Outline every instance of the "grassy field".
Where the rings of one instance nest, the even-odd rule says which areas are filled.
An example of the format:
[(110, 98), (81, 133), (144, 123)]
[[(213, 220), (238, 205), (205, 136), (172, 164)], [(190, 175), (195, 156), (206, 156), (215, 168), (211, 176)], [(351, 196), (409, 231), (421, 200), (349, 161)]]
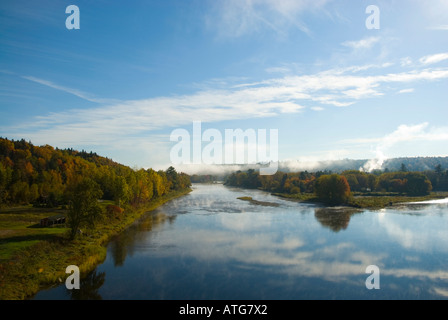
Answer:
[[(67, 266), (74, 265), (79, 267), (81, 276), (85, 276), (106, 258), (106, 244), (112, 237), (122, 231), (145, 213), (153, 210), (164, 203), (175, 198), (190, 193), (190, 189), (170, 194), (138, 208), (126, 207), (124, 213), (119, 217), (114, 217), (98, 222), (94, 227), (83, 229), (83, 235), (71, 241), (68, 238), (68, 228), (63, 227), (56, 227), (42, 228), (37, 226), (42, 218), (64, 213), (63, 209), (40, 209), (27, 206), (0, 210), (0, 300), (21, 300), (31, 297), (43, 288), (64, 282), (67, 275), (65, 271)], [(105, 201), (100, 204), (104, 207), (112, 202), (110, 202)]]
[(40, 220), (47, 217), (59, 214), (63, 214), (66, 210), (50, 209), (40, 209), (29, 206), (13, 208), (0, 210), (0, 262), (10, 259), (18, 250), (27, 248), (42, 240), (47, 240), (61, 238), (65, 234), (67, 230), (64, 226), (60, 227), (42, 228), (39, 227)]

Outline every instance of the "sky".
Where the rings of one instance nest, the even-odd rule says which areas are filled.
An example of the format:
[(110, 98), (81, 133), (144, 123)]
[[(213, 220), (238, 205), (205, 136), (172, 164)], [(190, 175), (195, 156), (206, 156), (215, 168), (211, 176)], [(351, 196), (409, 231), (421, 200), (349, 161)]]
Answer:
[[(171, 133), (178, 128), (193, 134), (193, 122), (201, 122), (203, 131), (211, 129), (224, 135), (226, 130), (278, 130), (278, 160), (299, 163), (327, 160), (354, 159), (371, 159), (365, 170), (380, 166), (387, 157), (448, 156), (448, 0), (417, 1), (347, 0), (205, 0), (114, 1), (55, 0), (1, 0), (0, 5), (0, 136), (12, 139), (25, 139), (33, 144), (92, 151), (134, 168), (165, 169), (174, 163), (169, 153), (177, 143), (170, 140)], [(71, 4), (79, 8), (79, 29), (69, 29), (65, 22), (74, 23), (73, 11), (65, 11)], [(377, 6), (379, 16), (366, 9), (371, 5)], [(379, 24), (368, 28), (368, 21)]]

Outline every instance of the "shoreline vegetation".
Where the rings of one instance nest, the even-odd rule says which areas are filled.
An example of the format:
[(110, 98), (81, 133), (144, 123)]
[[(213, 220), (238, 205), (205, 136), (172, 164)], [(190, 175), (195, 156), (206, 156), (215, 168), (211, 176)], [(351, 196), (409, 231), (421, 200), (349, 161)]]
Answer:
[[(272, 195), (289, 201), (309, 203), (324, 206), (328, 209), (346, 207), (344, 208), (360, 209), (379, 210), (388, 207), (399, 206), (408, 203), (421, 202), (431, 200), (439, 200), (448, 198), (448, 192), (432, 192), (428, 195), (424, 196), (414, 196), (399, 195), (387, 193), (371, 195), (359, 194), (353, 194), (345, 204), (334, 206), (330, 206), (326, 204), (315, 195), (310, 193), (304, 194), (272, 193)], [(268, 206), (279, 206), (278, 203), (254, 200), (252, 197), (246, 196), (236, 198), (239, 200), (247, 201), (255, 205)]]
[[(48, 232), (43, 234), (33, 233), (18, 238), (24, 242), (28, 238), (31, 243), (27, 242), (23, 248), (17, 246), (17, 237), (0, 237), (0, 243), (4, 252), (0, 259), (0, 300), (22, 300), (31, 298), (40, 291), (65, 282), (67, 275), (65, 271), (67, 266), (74, 265), (79, 266), (81, 278), (86, 276), (106, 259), (106, 246), (110, 240), (131, 225), (145, 214), (150, 212), (167, 202), (190, 193), (193, 189), (189, 188), (183, 190), (178, 190), (165, 195), (152, 202), (135, 206), (126, 206), (123, 212), (127, 213), (120, 218), (111, 219), (106, 223), (98, 224), (94, 227), (82, 229), (83, 234), (72, 241), (68, 236), (69, 228), (63, 227), (40, 228), (36, 227), (36, 219), (55, 212), (56, 210), (52, 209), (24, 207), (11, 209), (3, 209), (0, 213), (15, 211), (21, 214), (28, 212), (28, 228)], [(102, 207), (109, 205), (109, 201), (103, 201)], [(16, 230), (21, 229), (16, 223)]]
[(227, 176), (224, 185), (246, 189), (257, 189), (285, 199), (319, 204), (331, 207), (342, 206), (363, 209), (377, 209), (409, 202), (418, 202), (430, 200), (448, 198), (448, 170), (444, 170), (439, 164), (435, 166), (434, 171), (428, 170), (424, 172), (409, 172), (403, 164), (400, 171), (393, 172), (385, 171), (366, 172), (357, 170), (349, 170), (338, 173), (328, 171), (306, 172), (285, 172), (277, 171), (274, 175), (264, 176), (252, 169), (245, 171), (238, 171)]
[[(341, 205), (350, 208), (366, 209), (375, 210), (393, 206), (400, 206), (400, 205), (412, 202), (419, 202), (431, 200), (436, 200), (448, 198), (448, 192), (432, 192), (428, 195), (422, 196), (413, 196), (390, 194), (388, 193), (371, 195), (361, 194), (353, 194), (346, 203)], [(310, 203), (323, 205), (330, 208), (332, 208), (323, 202), (314, 194), (298, 194), (276, 193), (272, 193), (272, 195), (283, 198), (287, 200), (293, 201)]]

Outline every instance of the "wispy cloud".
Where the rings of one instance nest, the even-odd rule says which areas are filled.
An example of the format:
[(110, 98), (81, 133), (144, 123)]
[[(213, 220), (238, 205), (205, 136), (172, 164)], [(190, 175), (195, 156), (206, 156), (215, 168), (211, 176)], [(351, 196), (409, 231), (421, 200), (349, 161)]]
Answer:
[(413, 62), (411, 58), (410, 57), (406, 57), (401, 59), (400, 58), (400, 63), (402, 67), (409, 66), (413, 64)]
[(439, 30), (448, 31), (448, 25), (438, 25), (436, 26), (428, 27), (429, 30)]
[(440, 62), (448, 59), (448, 53), (438, 53), (440, 54), (429, 55), (421, 58), (420, 61), (421, 63), (426, 65), (431, 64), (439, 63)]
[(356, 41), (346, 41), (341, 44), (344, 46), (349, 47), (355, 49), (367, 49), (372, 47), (372, 46), (380, 41), (380, 38), (378, 37), (371, 37), (363, 39)]
[(399, 94), (410, 93), (414, 92), (414, 89), (413, 88), (409, 88), (407, 89), (403, 89), (398, 91)]
[(290, 28), (296, 28), (307, 34), (311, 32), (301, 17), (302, 14), (317, 11), (324, 7), (328, 0), (285, 0), (281, 1), (273, 0), (228, 0), (215, 2), (215, 8), (209, 14), (206, 20), (209, 26), (215, 30), (220, 36), (231, 37), (240, 37), (246, 35), (269, 30), (280, 36), (285, 35)]
[[(427, 81), (448, 78), (448, 70), (434, 70), (428, 69), (399, 73), (367, 76), (342, 73), (339, 69), (307, 75), (288, 76), (252, 83), (246, 83), (242, 86), (225, 89), (217, 89), (209, 88), (189, 95), (162, 97), (139, 100), (125, 101), (87, 110), (71, 110), (67, 112), (54, 113), (40, 118), (40, 122), (46, 125), (83, 123), (83, 126), (89, 126), (114, 131), (118, 128), (122, 128), (124, 132), (146, 130), (154, 130), (166, 127), (183, 125), (199, 119), (205, 122), (210, 122), (246, 118), (274, 116), (283, 113), (293, 113), (303, 111), (308, 103), (317, 108), (315, 102), (336, 106), (349, 106), (361, 99), (384, 95), (387, 90), (381, 85), (396, 83), (409, 83), (415, 81)], [(64, 91), (90, 101), (99, 102), (104, 102), (104, 99), (93, 98), (83, 92), (65, 87), (37, 78), (27, 77), (28, 79), (56, 89)], [(163, 115), (159, 110), (164, 110)]]
[[(169, 144), (169, 138), (152, 139), (161, 130), (189, 125), (194, 121), (209, 123), (221, 121), (273, 117), (283, 114), (300, 113), (309, 110), (324, 112), (329, 109), (324, 107), (353, 107), (360, 101), (367, 98), (377, 98), (391, 94), (410, 92), (410, 89), (402, 89), (404, 85), (420, 81), (434, 81), (448, 78), (448, 69), (416, 69), (405, 72), (387, 73), (389, 64), (383, 64), (374, 68), (372, 65), (331, 69), (316, 73), (301, 75), (287, 75), (262, 81), (252, 82), (245, 80), (239, 85), (226, 85), (216, 80), (216, 87), (211, 83), (194, 93), (175, 96), (166, 96), (137, 100), (117, 101), (106, 103), (107, 99), (100, 99), (84, 92), (35, 77), (27, 76), (23, 78), (48, 87), (65, 92), (86, 100), (101, 104), (94, 108), (80, 110), (74, 109), (61, 112), (56, 112), (35, 118), (32, 123), (15, 124), (10, 128), (2, 128), (11, 134), (59, 146), (77, 146), (81, 145), (98, 146), (126, 146), (138, 144), (151, 145), (152, 150), (161, 150), (166, 147), (160, 141)], [(388, 137), (383, 141), (397, 141)]]
[(118, 101), (116, 100), (110, 99), (106, 99), (98, 98), (92, 95), (79, 90), (62, 86), (47, 80), (31, 76), (22, 76), (22, 78), (51, 88), (71, 94), (88, 101), (96, 103), (113, 103)]

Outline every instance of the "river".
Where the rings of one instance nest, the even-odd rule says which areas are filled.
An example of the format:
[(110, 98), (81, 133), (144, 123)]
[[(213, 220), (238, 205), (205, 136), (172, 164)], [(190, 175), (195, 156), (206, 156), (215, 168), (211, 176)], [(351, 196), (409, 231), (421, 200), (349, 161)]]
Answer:
[[(174, 200), (145, 215), (108, 244), (106, 260), (82, 281), (80, 290), (67, 290), (64, 284), (38, 293), (33, 299), (96, 299), (119, 300), (131, 299), (166, 300), (248, 300), (345, 299), (448, 299), (448, 201), (409, 204), (375, 211), (365, 210), (359, 211), (328, 208), (286, 200), (258, 190), (247, 190), (226, 187), (221, 184), (194, 184), (190, 194)], [(238, 199), (243, 196), (249, 196), (265, 205), (261, 205)], [(365, 272), (369, 265), (377, 266), (377, 272)], [(368, 289), (366, 282), (373, 284), (378, 288)]]

